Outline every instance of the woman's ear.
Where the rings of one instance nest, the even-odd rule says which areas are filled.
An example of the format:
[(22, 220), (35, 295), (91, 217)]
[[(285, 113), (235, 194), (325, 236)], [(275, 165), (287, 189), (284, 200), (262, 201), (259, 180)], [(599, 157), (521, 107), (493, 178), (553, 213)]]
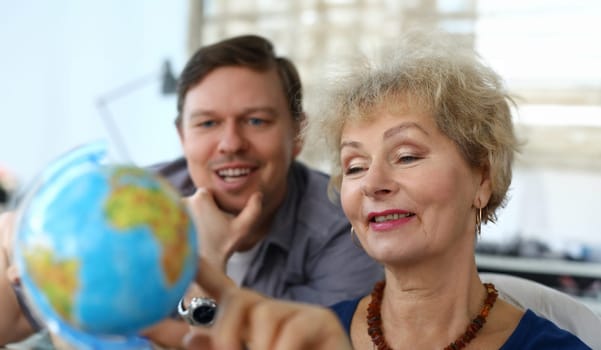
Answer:
[(489, 164), (481, 167), (480, 172), (480, 178), (476, 195), (474, 199), (473, 206), (476, 208), (482, 208), (486, 207), (489, 201), (492, 194), (492, 182)]

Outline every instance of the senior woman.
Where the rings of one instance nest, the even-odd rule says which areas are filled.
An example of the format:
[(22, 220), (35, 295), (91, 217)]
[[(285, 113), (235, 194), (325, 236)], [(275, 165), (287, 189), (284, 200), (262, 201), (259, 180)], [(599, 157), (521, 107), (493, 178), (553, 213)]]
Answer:
[(499, 299), (494, 285), (481, 283), (475, 260), (475, 242), (483, 223), (495, 220), (498, 209), (505, 203), (512, 175), (512, 162), (517, 143), (513, 128), (509, 97), (499, 76), (482, 62), (472, 50), (463, 49), (449, 38), (436, 38), (414, 35), (408, 37), (402, 50), (379, 66), (364, 69), (344, 81), (334, 93), (318, 128), (326, 135), (335, 154), (334, 184), (339, 191), (343, 208), (360, 243), (370, 256), (384, 265), (386, 279), (374, 286), (371, 295), (337, 304), (333, 308), (340, 317), (356, 349), (544, 349), (584, 349), (589, 348), (574, 336), (528, 310), (524, 312)]

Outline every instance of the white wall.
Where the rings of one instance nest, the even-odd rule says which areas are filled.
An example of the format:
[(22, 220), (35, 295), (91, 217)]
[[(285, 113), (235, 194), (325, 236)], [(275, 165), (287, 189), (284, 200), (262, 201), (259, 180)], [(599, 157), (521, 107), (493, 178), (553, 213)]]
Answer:
[[(96, 104), (98, 98), (123, 85), (159, 72), (163, 59), (171, 59), (177, 75), (186, 61), (187, 0), (92, 0), (88, 1), (70, 0), (42, 1), (0, 1), (0, 165), (10, 169), (25, 183), (46, 164), (61, 153), (80, 144), (101, 138), (110, 139)], [(172, 121), (175, 115), (175, 96), (161, 96), (159, 80), (153, 81), (151, 76), (149, 83), (117, 99), (108, 102), (107, 106), (127, 140), (127, 148), (134, 162), (141, 165), (173, 157), (181, 153)]]

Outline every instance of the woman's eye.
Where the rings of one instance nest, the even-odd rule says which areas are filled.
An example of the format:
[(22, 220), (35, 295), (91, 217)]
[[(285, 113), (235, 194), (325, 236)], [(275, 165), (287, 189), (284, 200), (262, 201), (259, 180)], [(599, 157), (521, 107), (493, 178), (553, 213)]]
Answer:
[(420, 159), (419, 157), (411, 155), (400, 155), (398, 159), (399, 162), (405, 164), (411, 163), (415, 161)]
[(347, 167), (344, 173), (346, 175), (350, 175), (355, 174), (363, 170), (363, 168), (359, 166), (350, 166), (348, 167)]

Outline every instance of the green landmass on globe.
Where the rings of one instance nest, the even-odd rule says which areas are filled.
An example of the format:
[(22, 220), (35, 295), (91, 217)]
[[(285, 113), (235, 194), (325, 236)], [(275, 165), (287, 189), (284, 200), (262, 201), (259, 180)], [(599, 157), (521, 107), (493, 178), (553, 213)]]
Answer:
[(118, 229), (126, 233), (133, 227), (139, 225), (147, 225), (151, 228), (151, 232), (160, 243), (163, 248), (161, 260), (166, 279), (170, 285), (176, 282), (180, 277), (190, 249), (186, 240), (187, 229), (189, 222), (188, 216), (168, 198), (164, 192), (159, 189), (143, 187), (133, 185), (121, 180), (122, 177), (139, 176), (149, 176), (143, 170), (135, 168), (120, 168), (112, 175), (111, 182), (112, 191), (105, 205), (105, 209), (107, 220)]
[(32, 278), (48, 298), (52, 306), (61, 317), (70, 322), (73, 322), (72, 312), (74, 295), (79, 288), (78, 279), (79, 262), (74, 259), (59, 260), (55, 258), (53, 252), (49, 249), (42, 246), (35, 246), (24, 252), (24, 259), (27, 261), (28, 271)]

